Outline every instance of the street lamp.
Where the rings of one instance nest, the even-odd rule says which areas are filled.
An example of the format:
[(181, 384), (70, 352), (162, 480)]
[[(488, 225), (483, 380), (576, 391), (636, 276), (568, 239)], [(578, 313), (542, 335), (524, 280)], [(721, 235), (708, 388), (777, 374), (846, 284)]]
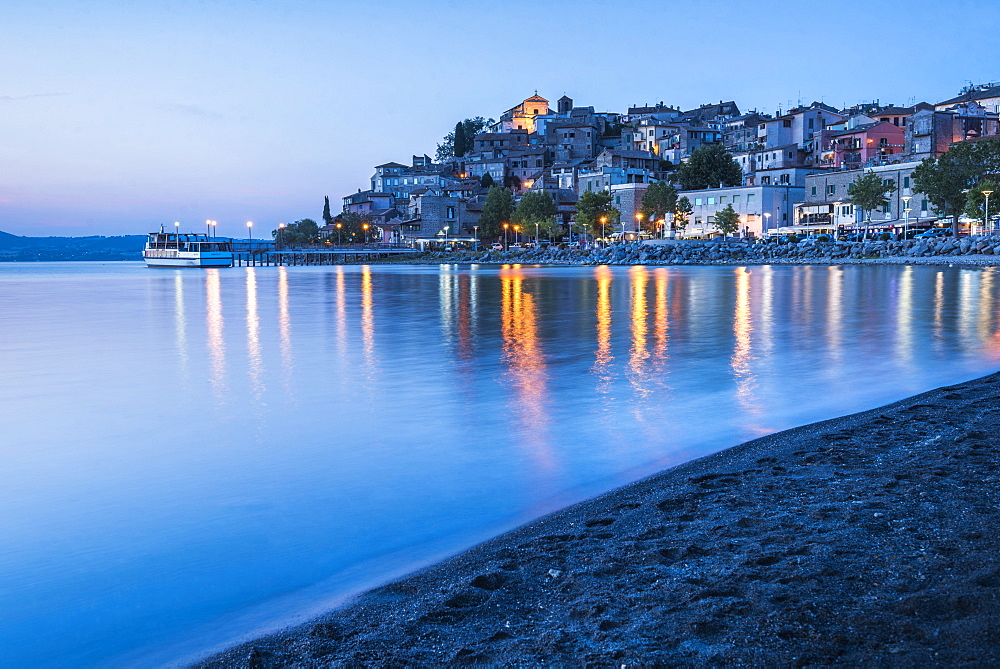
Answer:
[(642, 212), (640, 212), (636, 214), (637, 224), (637, 239), (639, 236), (640, 231), (641, 233), (641, 227), (642, 221), (644, 216)]
[(504, 234), (504, 249), (507, 250), (509, 249), (508, 242), (508, 230), (510, 226), (507, 222), (503, 224)]
[(769, 225), (769, 220), (772, 214), (768, 213), (764, 213), (763, 215), (765, 219), (764, 234), (768, 234), (770, 230)]
[[(363, 232), (363, 236), (362, 245), (364, 246), (368, 241), (367, 237), (368, 233), (369, 225), (368, 223), (364, 223), (362, 224)], [(447, 235), (447, 230), (446, 233)]]
[(211, 238), (211, 220), (206, 219), (206, 228), (207, 236)]
[(536, 229), (536, 235), (535, 248), (539, 248), (540, 246), (539, 233), (540, 228), (540, 224), (537, 222), (535, 223)]
[(989, 196), (995, 191), (991, 190), (983, 190), (985, 197), (985, 205), (984, 228), (987, 230), (991, 230), (989, 223)]
[(602, 241), (606, 247), (607, 237), (606, 239), (605, 227), (607, 220), (607, 216), (601, 216), (600, 220), (602, 227)]
[(337, 229), (338, 235), (338, 246), (342, 246), (342, 242), (341, 233), (342, 223), (339, 222), (335, 224)]
[(474, 234), (474, 238), (475, 246), (477, 247), (479, 246), (478, 239), (478, 227), (480, 226), (473, 226)]
[(519, 234), (520, 228), (519, 224), (514, 226), (515, 236), (515, 244), (519, 244)]
[(283, 244), (282, 233), (286, 225), (284, 222), (280, 222), (278, 228), (278, 249), (282, 248)]
[(177, 249), (180, 249), (179, 224), (180, 226), (179, 222), (175, 221), (174, 223), (175, 227), (175, 237)]
[(904, 229), (903, 240), (907, 239), (908, 229), (908, 215), (911, 210), (909, 207), (909, 202), (912, 196), (902, 196), (901, 198), (904, 204)]
[(246, 223), (248, 230), (249, 236), (249, 240), (251, 244), (251, 248), (252, 246), (252, 232), (253, 222), (248, 220)]

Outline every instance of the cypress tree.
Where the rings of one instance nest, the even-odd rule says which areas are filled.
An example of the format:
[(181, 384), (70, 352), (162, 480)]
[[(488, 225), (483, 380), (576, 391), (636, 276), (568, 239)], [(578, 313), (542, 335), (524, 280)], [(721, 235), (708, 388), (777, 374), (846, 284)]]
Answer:
[(329, 197), (325, 195), (324, 202), (324, 207), (322, 216), (324, 221), (327, 225), (331, 224), (332, 220), (332, 216), (331, 215)]
[(454, 136), (454, 157), (462, 157), (468, 150), (467, 141), (464, 123), (460, 121), (455, 125)]

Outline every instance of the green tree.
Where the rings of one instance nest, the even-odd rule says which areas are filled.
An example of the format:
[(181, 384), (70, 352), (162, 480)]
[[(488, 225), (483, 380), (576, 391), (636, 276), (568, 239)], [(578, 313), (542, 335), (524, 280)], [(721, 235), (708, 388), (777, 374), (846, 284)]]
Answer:
[(725, 186), (736, 186), (742, 184), (743, 176), (741, 167), (725, 149), (722, 145), (713, 144), (701, 146), (692, 152), (688, 160), (680, 164), (674, 174), (674, 178), (683, 190), (695, 190)]
[(734, 210), (731, 204), (728, 204), (727, 207), (718, 212), (715, 217), (715, 226), (722, 234), (724, 238), (729, 235), (733, 234), (739, 230), (740, 222), (739, 214)]
[(463, 157), (470, 149), (469, 142), (465, 132), (465, 124), (459, 120), (456, 124), (453, 134), (453, 155), (456, 157)]
[(925, 158), (912, 173), (915, 190), (925, 194), (939, 215), (952, 216), (952, 232), (958, 235), (959, 219), (967, 204), (967, 193), (987, 176), (1000, 174), (1000, 138), (992, 137), (975, 142), (961, 142), (954, 145), (938, 158)]
[(283, 229), (276, 229), (272, 231), (272, 236), (276, 241), (280, 236), (283, 246), (296, 246), (310, 244), (316, 244), (319, 240), (319, 225), (313, 220), (308, 218), (300, 220), (288, 225)]
[(575, 223), (582, 225), (593, 237), (599, 237), (602, 232), (602, 218), (606, 219), (603, 226), (605, 233), (610, 234), (615, 230), (614, 226), (618, 223), (621, 215), (619, 210), (611, 205), (612, 196), (609, 191), (588, 191), (581, 194), (576, 204)]
[(484, 172), (480, 179), (480, 183), (481, 187), (486, 188), (492, 188), (495, 184), (494, 180), (488, 172)]
[(866, 229), (871, 217), (872, 210), (884, 207), (889, 203), (888, 195), (896, 190), (895, 184), (891, 181), (885, 181), (872, 170), (856, 178), (847, 188), (848, 200), (862, 211)]
[(521, 225), (524, 230), (529, 233), (535, 231), (535, 225), (538, 224), (538, 230), (545, 233), (550, 239), (555, 227), (556, 217), (558, 213), (557, 205), (549, 193), (543, 190), (533, 190), (526, 193), (518, 203), (512, 215), (512, 220)]
[(324, 205), (322, 217), (325, 225), (329, 225), (333, 219), (331, 215), (329, 196), (324, 196)]
[(641, 200), (641, 211), (647, 224), (655, 233), (657, 221), (663, 220), (669, 212), (673, 211), (677, 203), (678, 193), (676, 188), (670, 184), (661, 181), (651, 184), (644, 194)]
[(488, 192), (479, 221), (481, 239), (498, 239), (502, 234), (503, 230), (502, 225), (510, 222), (515, 208), (513, 193), (505, 188), (491, 186)]
[[(475, 136), (494, 122), (493, 118), (488, 119), (479, 116), (469, 119), (465, 119), (456, 124), (456, 129), (446, 135), (437, 147), (435, 157), (436, 162), (446, 162), (454, 157), (460, 157), (473, 150)], [(458, 130), (461, 124), (461, 131)]]
[[(990, 179), (985, 179), (975, 184), (967, 194), (965, 210), (966, 215), (982, 222), (984, 230), (989, 228), (987, 216), (991, 219), (995, 219), (998, 213), (998, 200), (993, 196), (1000, 196), (997, 190), (997, 183)], [(987, 200), (986, 191), (990, 191), (989, 202), (989, 212), (986, 211), (986, 204)]]
[(676, 207), (674, 211), (674, 215), (673, 228), (681, 230), (685, 229), (690, 219), (690, 216), (693, 211), (693, 206), (689, 199), (685, 196), (681, 196), (677, 201)]

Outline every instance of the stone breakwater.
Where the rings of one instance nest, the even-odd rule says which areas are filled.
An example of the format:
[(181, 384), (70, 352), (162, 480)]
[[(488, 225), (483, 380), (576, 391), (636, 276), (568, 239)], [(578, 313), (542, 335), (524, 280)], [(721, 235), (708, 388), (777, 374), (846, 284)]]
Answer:
[(892, 263), (956, 263), (989, 266), (997, 265), (1000, 254), (1000, 237), (963, 237), (958, 239), (850, 242), (829, 242), (809, 240), (797, 242), (752, 242), (740, 240), (658, 240), (593, 249), (561, 248), (554, 246), (544, 249), (519, 249), (479, 252), (464, 251), (424, 253), (417, 262), (508, 263), (565, 265), (715, 265), (881, 262)]

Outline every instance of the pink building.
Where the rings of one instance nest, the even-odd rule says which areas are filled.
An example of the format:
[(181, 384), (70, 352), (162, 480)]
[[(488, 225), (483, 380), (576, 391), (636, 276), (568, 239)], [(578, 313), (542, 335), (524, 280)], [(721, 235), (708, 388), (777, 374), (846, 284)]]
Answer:
[(903, 153), (904, 148), (905, 132), (903, 128), (889, 122), (876, 122), (857, 126), (847, 130), (837, 131), (829, 134), (829, 147), (833, 152), (833, 167), (837, 169), (857, 169), (870, 166), (885, 164), (891, 160), (890, 156)]

